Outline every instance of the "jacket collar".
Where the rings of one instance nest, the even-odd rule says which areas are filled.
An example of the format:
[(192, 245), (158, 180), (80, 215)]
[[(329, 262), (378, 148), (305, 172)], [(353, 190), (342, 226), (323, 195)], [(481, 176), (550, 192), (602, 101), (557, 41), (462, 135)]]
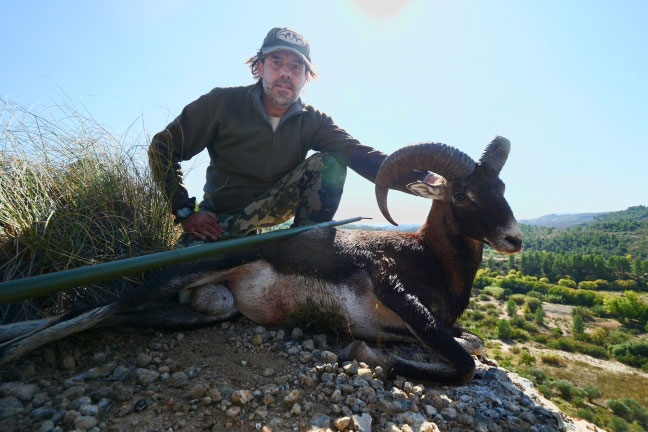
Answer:
[[(256, 84), (252, 86), (250, 90), (248, 91), (248, 95), (257, 110), (265, 119), (269, 121), (269, 118), (262, 104), (261, 97), (261, 93), (263, 89), (262, 83), (260, 79)], [(293, 115), (306, 111), (304, 104), (299, 97), (288, 109), (281, 119), (281, 123), (282, 122)]]

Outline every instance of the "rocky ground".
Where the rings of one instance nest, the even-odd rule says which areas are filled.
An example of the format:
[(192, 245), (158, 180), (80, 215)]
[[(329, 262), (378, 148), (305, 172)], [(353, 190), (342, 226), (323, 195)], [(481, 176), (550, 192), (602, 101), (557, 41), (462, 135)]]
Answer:
[[(594, 425), (568, 418), (551, 403), (540, 396), (529, 381), (499, 368), (479, 363), (475, 378), (470, 385), (455, 387), (413, 382), (400, 377), (384, 381), (384, 371), (354, 362), (339, 362), (336, 353), (344, 346), (335, 337), (305, 334), (299, 329), (264, 328), (243, 318), (214, 327), (183, 332), (163, 332), (148, 330), (110, 330), (92, 331), (50, 344), (0, 369), (0, 431), (179, 431), (183, 430), (238, 431), (387, 431), (391, 432), (474, 431), (486, 432), (509, 431), (598, 431)], [(417, 347), (396, 347), (417, 359), (425, 356)]]

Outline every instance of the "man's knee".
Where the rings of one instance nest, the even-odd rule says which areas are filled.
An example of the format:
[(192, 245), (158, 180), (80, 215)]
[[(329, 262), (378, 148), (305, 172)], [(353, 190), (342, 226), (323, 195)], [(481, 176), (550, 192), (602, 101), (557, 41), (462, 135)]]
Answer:
[(342, 188), (345, 182), (347, 168), (345, 163), (338, 156), (328, 153), (316, 153), (307, 159), (307, 162), (310, 168), (318, 172), (321, 179), (322, 187), (323, 189), (336, 188)]

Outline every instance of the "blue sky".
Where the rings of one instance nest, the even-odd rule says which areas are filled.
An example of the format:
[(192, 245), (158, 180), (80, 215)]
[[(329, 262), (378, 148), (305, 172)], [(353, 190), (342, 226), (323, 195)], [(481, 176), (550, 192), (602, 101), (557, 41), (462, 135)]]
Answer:
[[(311, 43), (312, 59), (322, 78), (308, 84), (302, 100), (325, 112), (357, 139), (388, 153), (413, 142), (433, 141), (451, 144), (477, 159), (486, 143), (496, 134), (510, 138), (513, 149), (500, 177), (507, 183), (507, 196), (517, 218), (531, 218), (546, 214), (620, 210), (632, 205), (648, 204), (648, 34), (648, 1), (386, 1), (368, 0), (346, 1), (221, 2), (215, 1), (0, 1), (0, 34), (2, 42), (2, 64), (0, 68), (0, 97), (31, 107), (63, 102), (63, 94), (119, 136), (131, 125), (152, 135), (166, 126), (188, 103), (215, 87), (252, 84), (252, 78), (244, 61), (257, 50), (270, 27), (289, 26), (301, 32)], [(359, 215), (374, 217), (373, 223), (385, 223), (374, 202), (373, 185), (354, 173), (349, 175), (337, 219)], [(400, 223), (421, 223), (429, 208), (429, 202), (392, 191), (389, 202), (392, 215)], [(192, 194), (200, 197), (207, 158), (189, 164), (188, 186)]]

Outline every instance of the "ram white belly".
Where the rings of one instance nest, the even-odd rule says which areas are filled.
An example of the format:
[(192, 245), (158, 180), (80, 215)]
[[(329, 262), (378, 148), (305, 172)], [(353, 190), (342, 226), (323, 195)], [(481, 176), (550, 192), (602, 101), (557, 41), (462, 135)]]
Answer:
[(310, 302), (320, 306), (321, 310), (329, 311), (334, 310), (346, 321), (346, 326), (354, 337), (387, 340), (400, 338), (384, 332), (383, 328), (398, 329), (405, 329), (405, 324), (399, 317), (376, 298), (368, 275), (360, 272), (349, 280), (341, 283), (334, 283), (302, 275), (288, 275), (277, 272), (266, 261), (259, 261), (235, 268), (227, 274), (227, 285), (233, 294), (235, 307), (247, 317), (256, 322), (269, 325), (280, 325), (289, 324), (291, 313), (301, 306)]

